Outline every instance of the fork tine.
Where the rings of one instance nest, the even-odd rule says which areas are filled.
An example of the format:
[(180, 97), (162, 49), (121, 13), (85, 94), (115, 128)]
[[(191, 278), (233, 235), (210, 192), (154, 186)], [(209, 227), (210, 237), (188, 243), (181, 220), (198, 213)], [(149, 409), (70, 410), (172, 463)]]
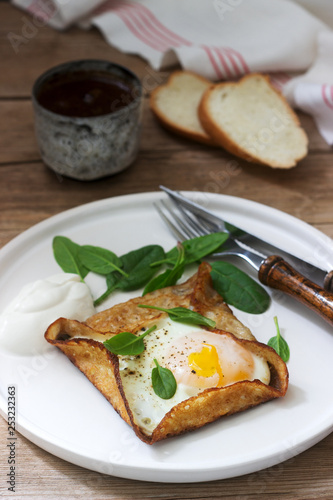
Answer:
[(169, 199), (167, 204), (164, 200), (154, 204), (159, 214), (176, 238), (181, 241), (210, 234), (216, 229), (204, 218), (203, 220), (199, 215), (193, 213), (185, 207), (179, 204), (174, 199)]
[(225, 227), (225, 222), (219, 217), (218, 217), (213, 213), (182, 195), (179, 191), (173, 191), (166, 187), (162, 185), (160, 187), (169, 197), (175, 204), (178, 207), (183, 206), (189, 213), (193, 214), (201, 220), (208, 224), (210, 228), (210, 232), (214, 232), (225, 231), (229, 232), (227, 227)]
[(192, 231), (191, 237), (193, 237), (205, 235), (210, 233), (210, 231), (205, 228), (204, 225), (198, 224), (195, 214), (188, 212), (185, 208), (181, 206), (176, 204), (177, 208), (182, 216), (183, 218), (183, 222), (184, 224), (184, 219), (188, 224), (188, 231)]
[(206, 214), (202, 213), (201, 214), (194, 211), (187, 206), (182, 205), (177, 198), (168, 197), (187, 220), (198, 235), (202, 235), (209, 234), (213, 232), (219, 232), (221, 229), (218, 224), (208, 217)]
[(169, 198), (183, 217), (188, 223), (191, 227), (194, 232), (191, 237), (200, 236), (210, 234), (215, 232), (219, 232), (222, 230), (215, 223), (189, 209), (189, 208), (182, 205), (175, 199)]
[[(175, 214), (170, 212), (170, 209), (166, 206), (165, 202), (161, 201), (160, 204), (154, 202), (154, 205), (158, 212), (161, 217), (174, 235), (178, 241), (182, 241), (191, 238), (190, 233), (186, 230), (186, 226), (184, 224)], [(174, 224), (161, 208), (161, 204), (165, 210), (177, 221), (178, 227)]]
[[(159, 214), (179, 241), (190, 239), (198, 235), (211, 234), (211, 232), (205, 232), (204, 228), (202, 229), (199, 222), (195, 219), (199, 218), (197, 214), (194, 215), (190, 210), (188, 215), (186, 208), (182, 211), (177, 205), (178, 213), (167, 204), (162, 200), (158, 203), (154, 204)], [(228, 255), (236, 256), (244, 260), (258, 271), (263, 259), (266, 257), (258, 252), (253, 253), (253, 252), (249, 247), (245, 248), (235, 239), (229, 236), (229, 238), (223, 245), (223, 249), (212, 254), (211, 257), (218, 258), (224, 257)], [(177, 214), (181, 214), (182, 218)], [(168, 216), (164, 213), (167, 212)]]
[(217, 225), (213, 223), (205, 218), (203, 218), (198, 214), (193, 213), (189, 211), (186, 212), (189, 212), (187, 213), (192, 215), (196, 222), (197, 227), (200, 227), (203, 234), (210, 234), (215, 232), (219, 232), (222, 230), (216, 226)]

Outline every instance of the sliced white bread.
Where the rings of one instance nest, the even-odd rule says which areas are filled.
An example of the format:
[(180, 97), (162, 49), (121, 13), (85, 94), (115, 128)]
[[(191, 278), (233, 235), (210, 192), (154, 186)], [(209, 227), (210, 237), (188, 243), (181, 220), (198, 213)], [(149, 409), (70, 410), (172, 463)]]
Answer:
[(199, 106), (199, 118), (206, 132), (220, 145), (233, 154), (249, 161), (270, 166), (276, 168), (290, 168), (307, 155), (308, 138), (301, 127), (297, 116), (285, 99), (270, 83), (269, 78), (260, 74), (250, 74), (235, 82), (223, 83), (211, 86), (204, 94)]
[(203, 128), (198, 117), (198, 107), (203, 94), (212, 84), (210, 81), (190, 71), (175, 71), (169, 78), (167, 83), (156, 88), (152, 93), (150, 99), (150, 105), (151, 109), (161, 124), (169, 130), (193, 140), (210, 145), (215, 144)]

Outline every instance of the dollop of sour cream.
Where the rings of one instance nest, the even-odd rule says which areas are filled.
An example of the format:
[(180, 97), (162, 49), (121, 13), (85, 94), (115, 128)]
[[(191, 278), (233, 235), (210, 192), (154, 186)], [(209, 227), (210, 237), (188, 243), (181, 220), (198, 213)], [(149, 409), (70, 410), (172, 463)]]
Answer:
[(42, 353), (50, 346), (44, 338), (44, 334), (47, 328), (52, 322), (61, 317), (83, 321), (96, 312), (93, 304), (93, 300), (88, 286), (80, 280), (79, 275), (62, 273), (25, 285), (14, 300), (9, 304), (0, 316), (0, 347), (13, 354), (20, 355), (34, 355)]

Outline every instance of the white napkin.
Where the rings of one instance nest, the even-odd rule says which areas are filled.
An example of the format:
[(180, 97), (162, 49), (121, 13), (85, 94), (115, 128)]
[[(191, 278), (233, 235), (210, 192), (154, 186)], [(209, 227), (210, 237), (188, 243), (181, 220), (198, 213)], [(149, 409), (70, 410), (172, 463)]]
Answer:
[(313, 64), (304, 74), (294, 78), (287, 83), (284, 88), (284, 93), (291, 105), (304, 111), (313, 117), (322, 136), (328, 144), (333, 145), (333, 31), (320, 33), (318, 37), (317, 54)]
[[(105, 3), (105, 0), (12, 0), (11, 3), (16, 6), (30, 13), (32, 17), (32, 22), (36, 23), (37, 27), (40, 27), (40, 22), (43, 22), (57, 29), (64, 29), (77, 22), (83, 17), (89, 14), (94, 9), (103, 3)], [(25, 20), (23, 20), (24, 25)]]
[(154, 70), (165, 69), (178, 62), (185, 69), (194, 71), (214, 81), (235, 79), (249, 72), (262, 72), (270, 74), (272, 81), (285, 95), (292, 106), (303, 110), (313, 116), (320, 132), (329, 144), (333, 143), (333, 12), (331, 0), (221, 0), (52, 0), (12, 0), (14, 4), (41, 18), (56, 29), (63, 29), (74, 23), (84, 26), (91, 24), (98, 27), (109, 43), (124, 52), (138, 55), (145, 59)]

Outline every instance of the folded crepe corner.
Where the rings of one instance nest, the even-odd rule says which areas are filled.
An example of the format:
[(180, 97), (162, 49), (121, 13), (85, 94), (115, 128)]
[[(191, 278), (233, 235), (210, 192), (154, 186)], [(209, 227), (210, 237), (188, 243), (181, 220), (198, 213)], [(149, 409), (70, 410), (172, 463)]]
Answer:
[[(51, 324), (45, 333), (46, 340), (61, 350), (68, 358), (91, 382), (105, 397), (126, 423), (131, 426), (141, 440), (149, 444), (199, 428), (223, 416), (237, 413), (270, 400), (284, 396), (288, 387), (288, 371), (286, 365), (273, 349), (256, 341), (250, 330), (239, 321), (222, 298), (212, 287), (209, 264), (204, 263), (199, 266), (198, 272), (184, 283), (159, 290), (114, 306), (89, 318), (83, 323), (77, 321), (60, 318)], [(118, 356), (113, 354), (103, 345), (103, 341), (124, 331), (139, 335), (143, 327), (153, 324), (165, 317), (166, 313), (152, 309), (138, 308), (141, 303), (167, 308), (178, 307), (186, 307), (214, 320), (217, 328), (205, 330), (227, 337), (254, 355), (258, 356), (267, 362), (270, 373), (270, 382), (266, 384), (257, 379), (239, 381), (226, 386), (206, 388), (197, 394), (178, 403), (169, 410), (151, 431), (147, 431), (140, 423), (122, 380)]]

